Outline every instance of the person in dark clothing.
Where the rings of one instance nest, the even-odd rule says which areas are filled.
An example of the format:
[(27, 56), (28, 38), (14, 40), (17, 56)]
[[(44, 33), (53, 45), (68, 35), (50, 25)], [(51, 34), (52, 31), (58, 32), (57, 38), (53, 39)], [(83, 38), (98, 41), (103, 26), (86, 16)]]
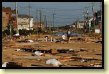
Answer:
[(70, 41), (71, 32), (69, 31), (67, 31), (67, 43), (71, 42)]

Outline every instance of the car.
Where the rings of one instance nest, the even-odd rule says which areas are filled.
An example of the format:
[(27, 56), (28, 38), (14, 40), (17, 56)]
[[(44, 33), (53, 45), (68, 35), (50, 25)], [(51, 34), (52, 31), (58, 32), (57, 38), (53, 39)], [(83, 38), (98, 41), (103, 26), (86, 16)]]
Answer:
[(20, 38), (20, 35), (19, 34), (15, 34), (14, 33), (13, 38)]
[[(67, 33), (63, 32), (57, 32), (53, 35), (58, 36), (62, 36), (64, 33), (66, 37), (67, 35)], [(71, 32), (71, 36), (70, 34), (71, 37), (76, 36), (80, 36), (82, 35), (77, 33)]]

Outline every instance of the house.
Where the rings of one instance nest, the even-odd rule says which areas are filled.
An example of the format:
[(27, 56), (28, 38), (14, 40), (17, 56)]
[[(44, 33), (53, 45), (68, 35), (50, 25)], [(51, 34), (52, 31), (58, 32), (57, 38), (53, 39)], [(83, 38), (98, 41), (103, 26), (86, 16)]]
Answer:
[(102, 32), (102, 28), (101, 17), (101, 11), (98, 11), (94, 13), (94, 17), (91, 17), (89, 20), (89, 24), (88, 24), (90, 28), (90, 29), (94, 30), (95, 29), (100, 29)]
[(11, 18), (11, 8), (9, 7), (2, 7), (2, 31), (6, 29), (9, 23), (9, 21)]
[(76, 27), (80, 29), (83, 29), (85, 24), (84, 21), (78, 21)]
[[(17, 22), (18, 20), (18, 29), (23, 29), (30, 30), (31, 29), (32, 31), (33, 27), (33, 18), (34, 17), (23, 14), (19, 14), (18, 17)], [(29, 23), (29, 19), (30, 17), (30, 21)]]
[(77, 21), (76, 21), (72, 24), (71, 25), (72, 28), (76, 28)]
[(15, 10), (13, 10), (9, 7), (2, 7), (2, 31), (3, 31), (8, 28), (7, 27), (9, 24), (10, 19), (11, 21), (11, 15), (14, 14), (15, 14)]
[(5, 12), (2, 12), (2, 31), (6, 29), (7, 26), (9, 21), (6, 20), (8, 19), (7, 16)]

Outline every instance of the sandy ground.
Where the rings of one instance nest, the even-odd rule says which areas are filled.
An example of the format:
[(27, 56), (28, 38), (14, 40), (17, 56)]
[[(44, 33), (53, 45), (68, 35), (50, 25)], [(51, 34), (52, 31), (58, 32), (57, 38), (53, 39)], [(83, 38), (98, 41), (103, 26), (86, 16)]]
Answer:
[[(52, 67), (50, 66), (54, 67), (52, 65), (48, 65), (44, 62), (48, 59), (52, 58), (56, 58), (56, 59), (58, 58), (61, 63), (65, 65), (62, 67), (81, 67), (81, 65), (88, 66), (92, 64), (102, 64), (102, 44), (100, 43), (88, 42), (74, 41), (70, 43), (65, 43), (67, 42), (63, 43), (47, 42), (41, 42), (25, 43), (19, 43), (15, 41), (5, 40), (3, 40), (2, 47), (2, 63), (5, 62), (9, 62), (11, 61), (19, 63), (17, 64), (22, 64), (23, 67)], [(51, 49), (73, 49), (74, 51), (78, 51), (78, 53), (76, 53), (76, 56), (73, 55), (73, 53), (67, 54), (69, 53), (59, 53), (54, 55), (50, 54), (45, 54), (45, 56), (39, 56), (41, 57), (36, 56), (32, 56), (32, 54), (34, 53), (21, 51), (17, 51), (15, 50), (24, 46), (29, 46), (33, 47), (37, 49), (38, 47), (36, 46), (43, 46), (39, 48), (42, 49), (46, 49), (44, 50)], [(62, 57), (67, 58), (72, 57), (80, 57), (85, 58), (98, 59), (96, 60), (91, 60), (84, 62), (81, 61), (83, 60), (76, 60), (76, 61), (72, 59), (70, 60), (62, 59)], [(80, 51), (80, 48), (84, 48), (88, 51)], [(31, 37), (31, 39), (35, 39), (33, 38)], [(34, 65), (36, 66), (31, 66)], [(39, 58), (41, 59), (38, 59)]]

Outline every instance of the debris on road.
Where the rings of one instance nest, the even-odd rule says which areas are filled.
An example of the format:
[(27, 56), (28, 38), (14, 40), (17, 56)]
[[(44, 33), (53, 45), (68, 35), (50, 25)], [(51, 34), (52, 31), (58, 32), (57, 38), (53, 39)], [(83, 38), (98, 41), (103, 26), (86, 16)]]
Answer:
[(58, 61), (59, 60), (53, 59), (48, 59), (46, 62), (46, 64), (51, 64), (56, 67), (58, 67), (63, 64)]

